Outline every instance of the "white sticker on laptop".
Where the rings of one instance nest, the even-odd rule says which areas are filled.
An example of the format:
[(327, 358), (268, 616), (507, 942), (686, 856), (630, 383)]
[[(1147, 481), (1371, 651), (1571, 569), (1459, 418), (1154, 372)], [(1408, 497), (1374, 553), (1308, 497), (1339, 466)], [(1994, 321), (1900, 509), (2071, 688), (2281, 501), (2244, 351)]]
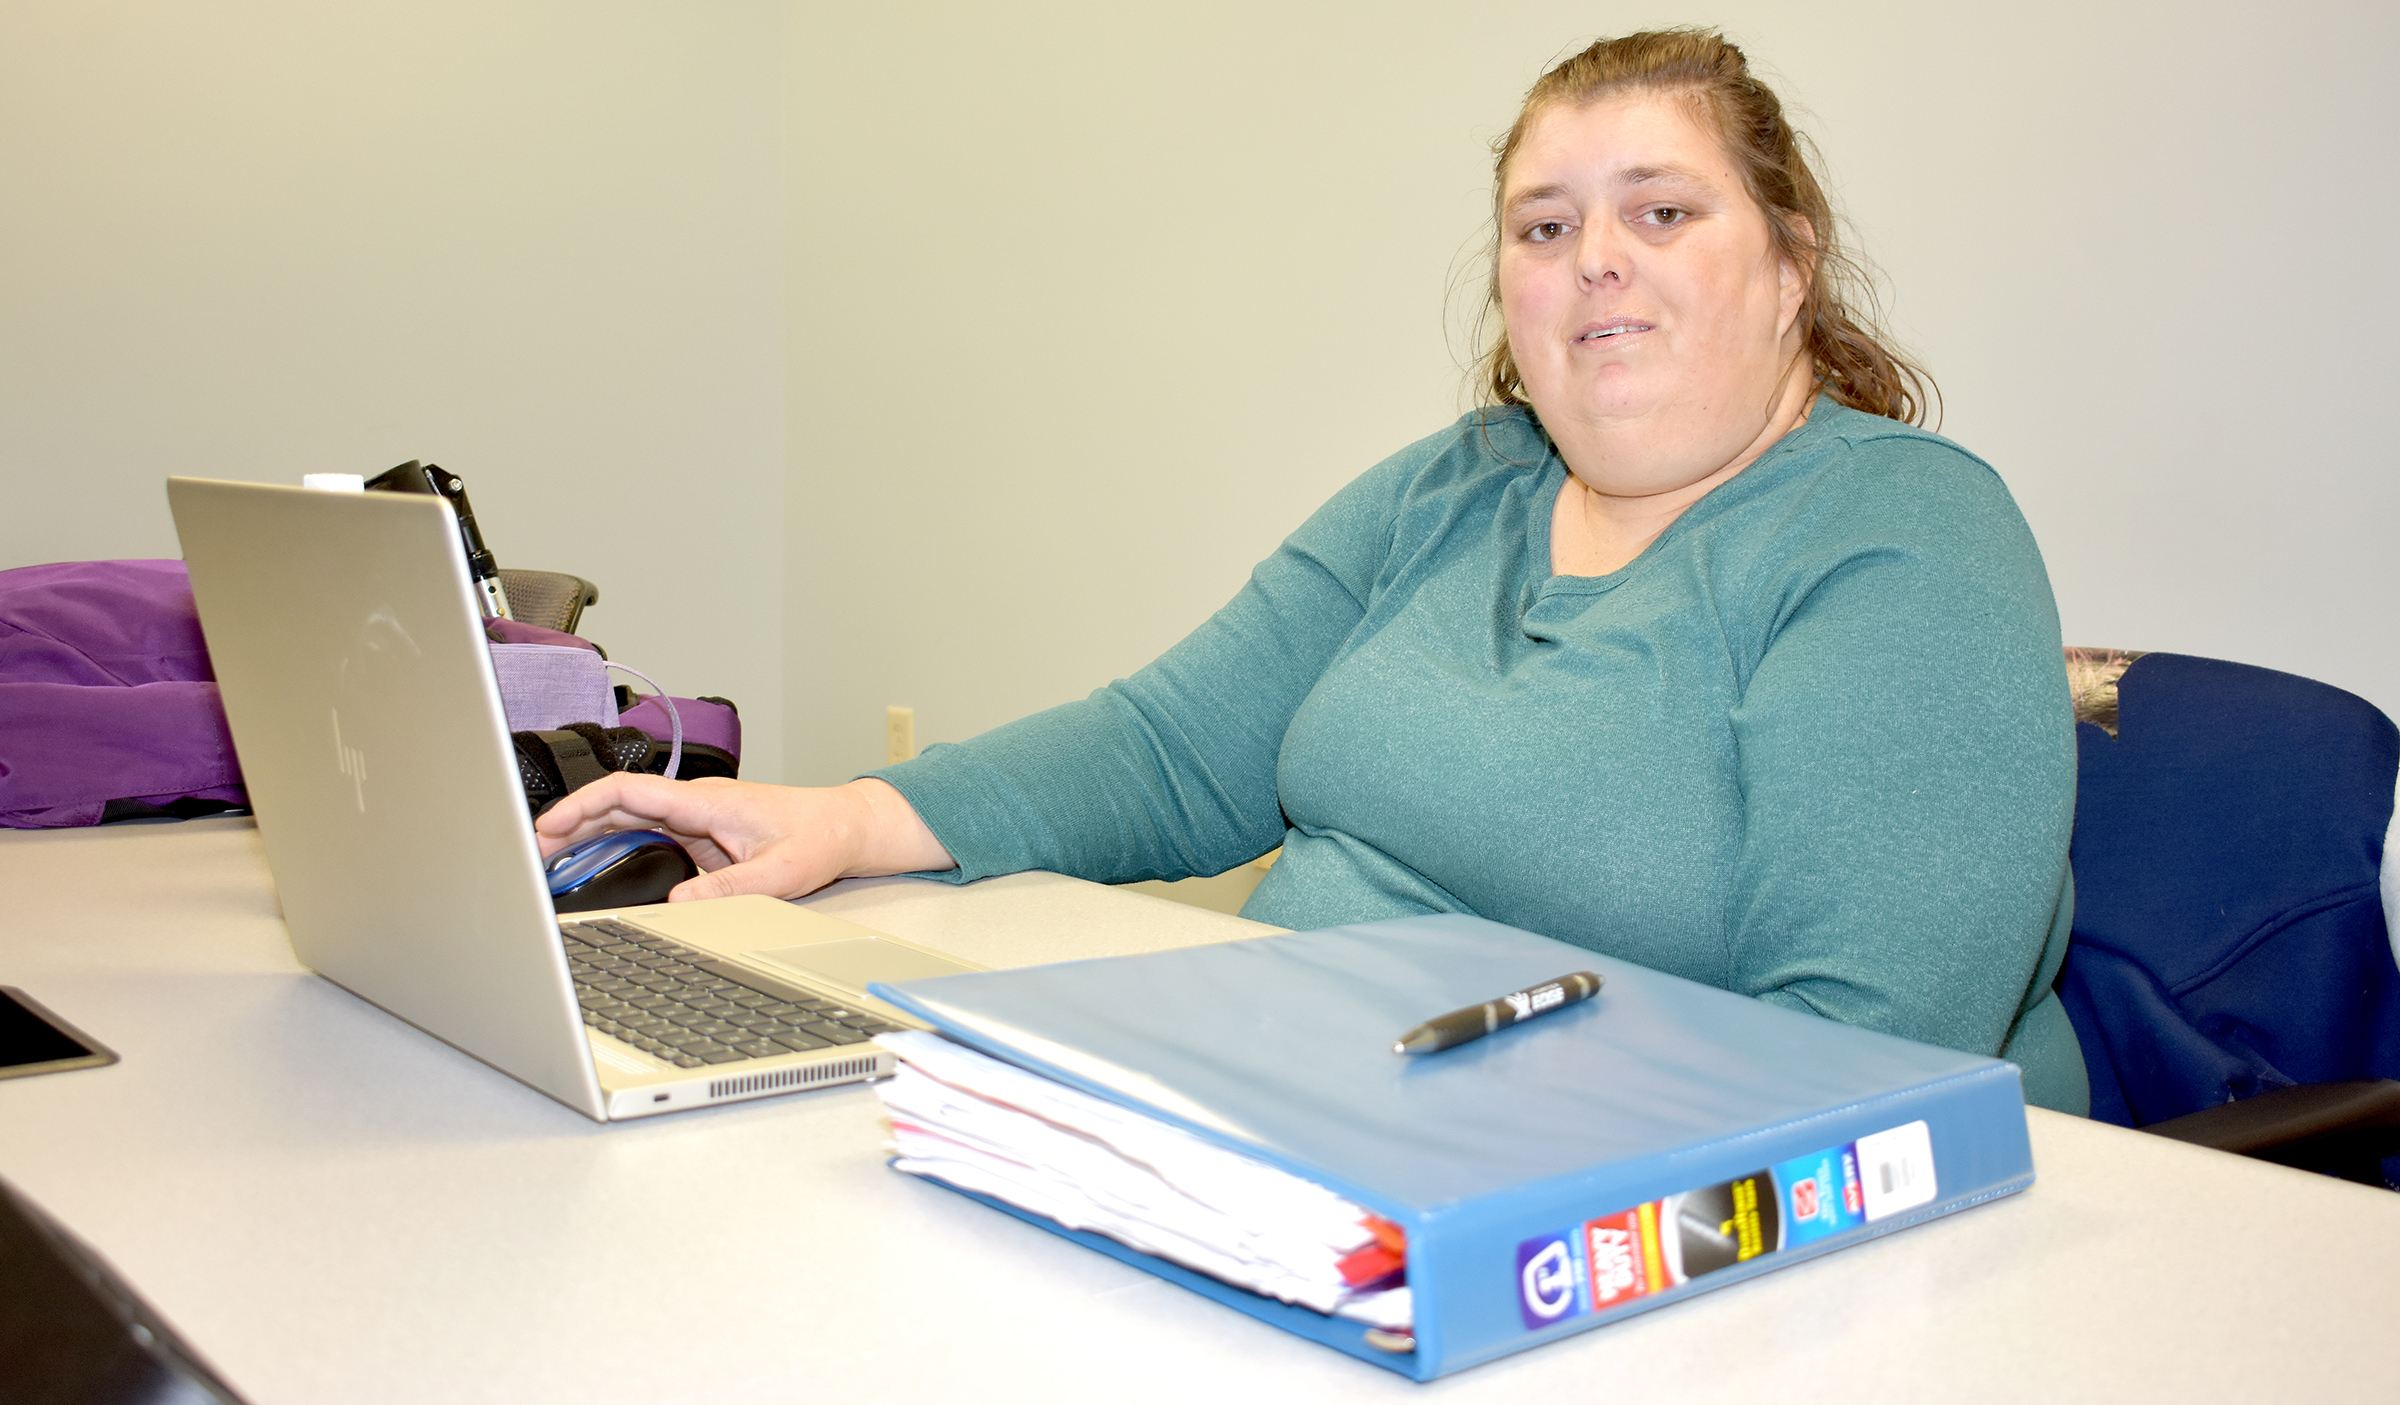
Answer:
[(1863, 1218), (1868, 1222), (1928, 1204), (1936, 1198), (1937, 1186), (1928, 1126), (1921, 1120), (1858, 1139), (1855, 1144), (1864, 1199)]

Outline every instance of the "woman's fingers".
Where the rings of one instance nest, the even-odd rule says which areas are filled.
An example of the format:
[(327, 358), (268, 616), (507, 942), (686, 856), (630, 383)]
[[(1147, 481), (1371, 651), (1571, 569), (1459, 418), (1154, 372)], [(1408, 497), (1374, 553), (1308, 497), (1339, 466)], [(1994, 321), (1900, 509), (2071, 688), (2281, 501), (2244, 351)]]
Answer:
[(627, 773), (613, 773), (565, 795), (540, 816), (534, 827), (544, 856), (608, 830), (665, 827), (681, 837), (708, 833), (689, 798), (680, 793), (684, 785), (655, 776)]
[(839, 875), (827, 875), (811, 883), (806, 876), (796, 875), (789, 866), (759, 861), (714, 868), (678, 885), (669, 895), (669, 901), (678, 902), (759, 893), (776, 897), (800, 896), (823, 885)]

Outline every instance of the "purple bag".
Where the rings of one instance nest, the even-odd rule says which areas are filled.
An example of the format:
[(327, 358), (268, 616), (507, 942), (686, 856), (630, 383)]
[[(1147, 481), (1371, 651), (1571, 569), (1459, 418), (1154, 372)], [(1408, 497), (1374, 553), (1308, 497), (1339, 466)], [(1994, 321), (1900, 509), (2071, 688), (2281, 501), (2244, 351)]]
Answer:
[(617, 699), (604, 682), (604, 669), (615, 667), (648, 682), (647, 676), (625, 666), (602, 661), (595, 669), (579, 666), (575, 654), (562, 654), (556, 662), (545, 664), (541, 656), (550, 648), (588, 653), (605, 661), (605, 652), (578, 636), (501, 618), (485, 621), (486, 636), (493, 642), (495, 667), (512, 731), (549, 730), (571, 720), (636, 727), (663, 743), (679, 743), (694, 759), (676, 770), (681, 777), (737, 774), (742, 729), (734, 704), (722, 698), (681, 698), (652, 692), (619, 713)]
[[(187, 817), (241, 807), (248, 802), (183, 564), (173, 559), (55, 563), (0, 571), (0, 828), (84, 827), (108, 820), (156, 816)], [(679, 774), (733, 774), (738, 766), (741, 729), (732, 705), (721, 699), (675, 699), (688, 754)], [(597, 649), (578, 637), (507, 621), (492, 621), (488, 630), (497, 641)], [(667, 710), (647, 697), (618, 719), (666, 743), (673, 733)]]
[(198, 814), (247, 803), (182, 561), (129, 560), (53, 564), (0, 571), (0, 828), (73, 827), (144, 814)]

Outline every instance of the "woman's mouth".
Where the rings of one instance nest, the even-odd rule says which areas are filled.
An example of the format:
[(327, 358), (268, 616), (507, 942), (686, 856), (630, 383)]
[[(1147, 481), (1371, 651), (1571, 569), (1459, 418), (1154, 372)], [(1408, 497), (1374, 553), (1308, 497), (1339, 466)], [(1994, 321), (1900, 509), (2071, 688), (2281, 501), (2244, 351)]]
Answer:
[(1618, 317), (1591, 324), (1581, 329), (1574, 339), (1578, 344), (1588, 344), (1630, 333), (1653, 331), (1653, 324), (1632, 318)]

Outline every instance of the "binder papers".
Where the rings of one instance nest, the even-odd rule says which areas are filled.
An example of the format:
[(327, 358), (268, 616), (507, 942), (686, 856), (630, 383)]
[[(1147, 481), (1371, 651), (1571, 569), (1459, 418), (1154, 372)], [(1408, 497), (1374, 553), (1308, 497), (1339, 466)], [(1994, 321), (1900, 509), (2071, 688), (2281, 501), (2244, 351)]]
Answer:
[(1326, 1188), (1138, 1112), (991, 1058), (929, 1033), (907, 1032), (878, 1038), (901, 1059), (897, 1075), (876, 1085), (890, 1117), (897, 1168), (1004, 1201), (1073, 1229), (1090, 1231), (1265, 1296), (1403, 1333), (1412, 1322), (1400, 1231)]

